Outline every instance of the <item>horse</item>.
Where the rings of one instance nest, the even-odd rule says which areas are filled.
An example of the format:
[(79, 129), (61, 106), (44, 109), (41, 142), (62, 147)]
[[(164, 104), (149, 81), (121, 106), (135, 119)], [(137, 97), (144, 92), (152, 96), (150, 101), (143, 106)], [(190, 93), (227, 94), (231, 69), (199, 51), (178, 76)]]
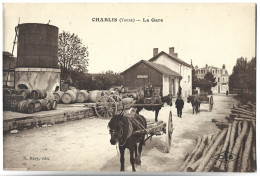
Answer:
[[(172, 106), (172, 94), (169, 94), (169, 95), (162, 97), (160, 102), (154, 102), (160, 104), (161, 104), (163, 105), (153, 106), (147, 106), (143, 107), (138, 106), (136, 110), (136, 113), (139, 114), (139, 113), (143, 108), (150, 111), (155, 111), (155, 122), (158, 122), (158, 115), (161, 108), (164, 104), (165, 103), (166, 103), (171, 106)], [(145, 102), (144, 103), (144, 98), (142, 99), (138, 99), (136, 102), (136, 104), (144, 104)]]
[[(124, 171), (124, 153), (126, 148), (128, 148), (130, 152), (130, 162), (132, 166), (132, 171), (135, 172), (135, 165), (133, 164), (141, 165), (141, 157), (142, 147), (145, 143), (145, 135), (144, 133), (140, 133), (136, 134), (134, 132), (138, 130), (146, 129), (147, 127), (146, 119), (141, 115), (136, 114), (136, 113), (128, 115), (127, 113), (122, 113), (120, 114), (114, 114), (109, 123), (108, 124), (109, 129), (111, 137), (110, 141), (111, 145), (116, 145), (118, 142), (120, 153), (120, 162), (121, 164), (120, 171)], [(137, 151), (137, 145), (139, 142), (138, 149)], [(135, 152), (135, 156), (134, 158), (134, 154)]]
[(193, 115), (195, 110), (196, 114), (200, 111), (200, 100), (199, 102), (198, 98), (196, 98), (193, 96), (188, 96), (187, 101), (187, 103), (190, 103), (191, 102), (193, 110)]

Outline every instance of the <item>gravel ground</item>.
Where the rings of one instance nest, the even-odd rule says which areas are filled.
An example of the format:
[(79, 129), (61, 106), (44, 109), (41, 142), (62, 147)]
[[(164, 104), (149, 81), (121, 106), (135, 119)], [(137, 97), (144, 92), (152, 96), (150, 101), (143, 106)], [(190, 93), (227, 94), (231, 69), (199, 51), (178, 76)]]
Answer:
[[(53, 127), (38, 128), (22, 131), (18, 134), (7, 134), (3, 136), (4, 158), (4, 170), (35, 170), (58, 171), (119, 171), (120, 167), (120, 163), (116, 148), (110, 144), (110, 137), (107, 126), (109, 120), (95, 117), (86, 119), (68, 122), (51, 126)], [(167, 121), (170, 109), (173, 113), (173, 124), (174, 128), (172, 140), (172, 144), (170, 153), (165, 153), (165, 149), (166, 135), (154, 136), (151, 141), (149, 139), (143, 148), (142, 157), (142, 165), (136, 167), (136, 171), (165, 172), (175, 172), (179, 171), (180, 167), (183, 163), (183, 159), (187, 153), (192, 151), (195, 146), (195, 139), (199, 136), (215, 133), (218, 129), (211, 121), (211, 118), (222, 119), (229, 115), (231, 107), (237, 102), (232, 95), (228, 96), (219, 94), (214, 96), (214, 106), (212, 112), (208, 112), (208, 104), (202, 104), (200, 113), (196, 115), (192, 115), (192, 109), (190, 104), (185, 103), (183, 111), (183, 118), (177, 118), (175, 107), (163, 107), (159, 114), (159, 120)], [(125, 171), (131, 171), (129, 159), (129, 153), (126, 149), (125, 158)], [(150, 120), (154, 119), (154, 112), (150, 112), (144, 110), (140, 113)]]

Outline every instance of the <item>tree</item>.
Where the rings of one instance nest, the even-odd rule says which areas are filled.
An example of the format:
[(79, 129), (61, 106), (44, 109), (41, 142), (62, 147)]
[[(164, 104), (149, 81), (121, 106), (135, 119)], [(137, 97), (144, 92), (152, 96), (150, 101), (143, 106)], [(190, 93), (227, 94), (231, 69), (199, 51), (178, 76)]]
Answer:
[(122, 85), (123, 81), (122, 77), (121, 75), (110, 70), (104, 73), (103, 74), (102, 79), (103, 77), (103, 85), (104, 89), (108, 89), (112, 87), (113, 86), (118, 86)]
[(59, 34), (58, 45), (58, 63), (62, 73), (62, 76), (66, 77), (73, 71), (86, 73), (87, 72), (88, 60), (88, 53), (87, 49), (82, 42), (82, 40), (75, 33), (71, 34), (68, 32), (63, 31), (63, 32)]
[(211, 88), (216, 86), (217, 84), (218, 83), (214, 80), (216, 79), (211, 72), (207, 72), (204, 77), (204, 79), (202, 79), (198, 78), (196, 74), (195, 69), (194, 68), (192, 71), (192, 88), (193, 90), (197, 88), (195, 87), (199, 87), (200, 89), (209, 93), (212, 93)]
[(209, 84), (210, 88), (212, 87), (215, 87), (217, 84), (216, 79), (212, 73), (211, 72), (207, 72), (204, 77), (204, 79), (207, 81), (209, 81), (210, 86)]
[(197, 89), (195, 88), (200, 86), (198, 86), (199, 80), (199, 78), (197, 77), (195, 69), (192, 67), (192, 89)]
[(248, 62), (246, 58), (240, 57), (242, 58), (238, 58), (236, 64), (233, 68), (233, 71), (229, 79), (229, 85), (231, 89), (241, 89), (239, 90), (246, 89), (251, 89), (255, 90), (256, 88), (256, 57), (252, 58), (252, 60)]

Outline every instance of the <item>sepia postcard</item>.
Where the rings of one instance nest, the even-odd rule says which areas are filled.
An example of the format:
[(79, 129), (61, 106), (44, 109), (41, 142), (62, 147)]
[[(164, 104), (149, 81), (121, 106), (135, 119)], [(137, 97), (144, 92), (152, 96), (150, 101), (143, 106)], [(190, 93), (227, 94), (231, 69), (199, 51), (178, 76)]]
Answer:
[(3, 53), (2, 57), (3, 135), (3, 171), (47, 171), (67, 171), (104, 174), (128, 172), (147, 173), (221, 173), (257, 173), (256, 114), (256, 4), (252, 3), (234, 4), (216, 3), (209, 4), (167, 3), (31, 3), (3, 3)]

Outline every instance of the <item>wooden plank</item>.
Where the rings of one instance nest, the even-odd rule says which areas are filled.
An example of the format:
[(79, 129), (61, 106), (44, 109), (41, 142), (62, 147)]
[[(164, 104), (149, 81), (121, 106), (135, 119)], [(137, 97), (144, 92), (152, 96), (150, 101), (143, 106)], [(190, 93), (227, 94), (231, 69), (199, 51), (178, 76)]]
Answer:
[(147, 107), (158, 106), (162, 106), (162, 104), (133, 104), (129, 106), (134, 107)]

